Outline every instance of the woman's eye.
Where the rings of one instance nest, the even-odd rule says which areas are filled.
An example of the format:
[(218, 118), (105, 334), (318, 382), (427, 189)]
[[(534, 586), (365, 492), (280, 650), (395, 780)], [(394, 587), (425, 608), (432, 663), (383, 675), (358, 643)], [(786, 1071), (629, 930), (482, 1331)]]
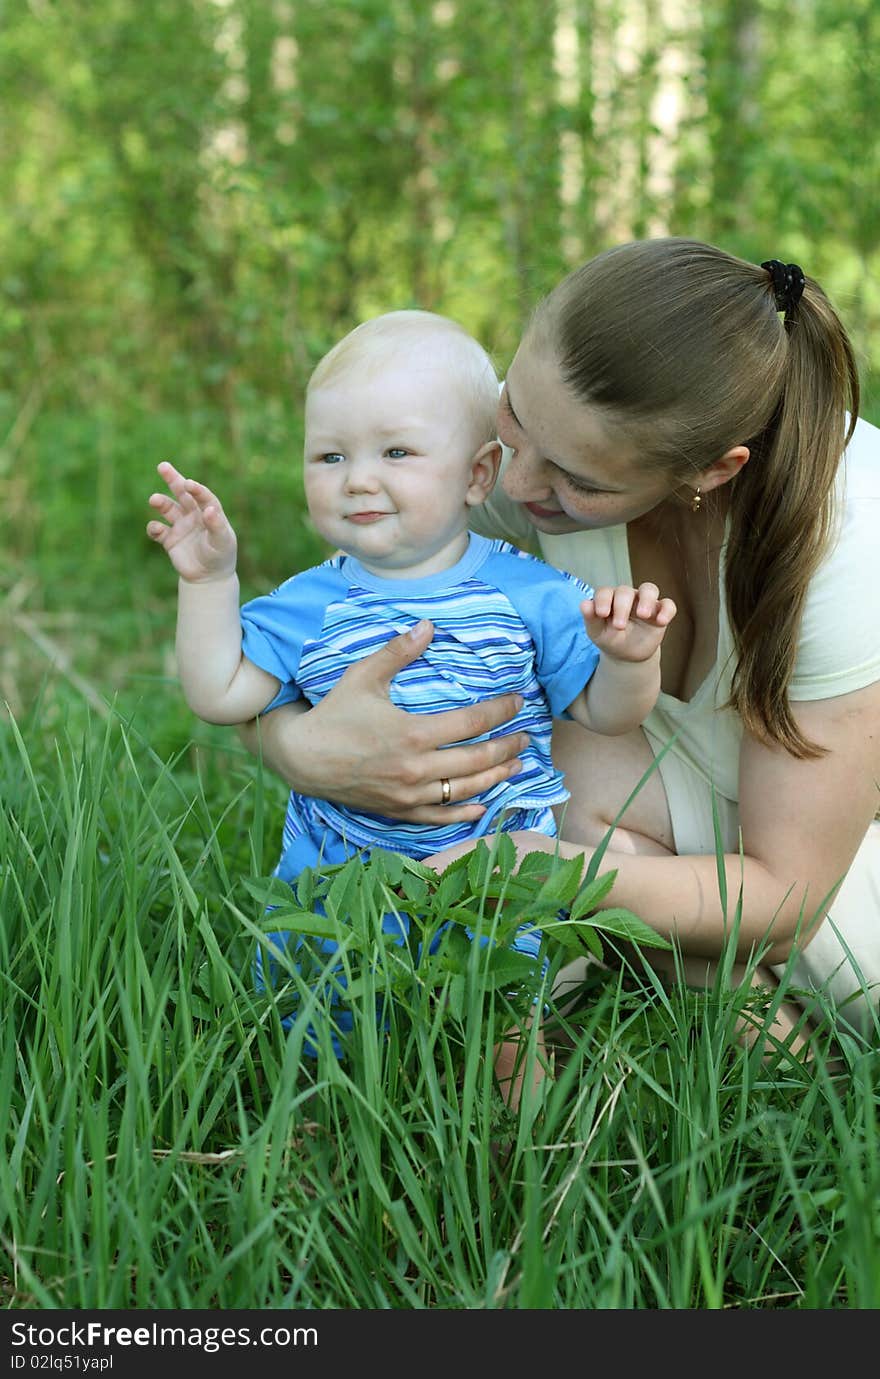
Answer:
[(322, 454), (319, 458), (320, 462), (327, 464), (336, 464), (344, 462), (345, 456), (338, 452), (330, 452)]
[(580, 483), (577, 479), (566, 471), (562, 470), (558, 471), (568, 486), (578, 493), (588, 496), (595, 496), (603, 492), (604, 490), (588, 485)]

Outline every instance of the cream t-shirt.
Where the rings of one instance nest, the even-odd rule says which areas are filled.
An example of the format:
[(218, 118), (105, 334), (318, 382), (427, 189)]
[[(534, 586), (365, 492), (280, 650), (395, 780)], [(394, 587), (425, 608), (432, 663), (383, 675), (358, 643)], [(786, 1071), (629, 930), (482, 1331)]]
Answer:
[[(813, 579), (805, 605), (795, 669), (788, 693), (793, 701), (815, 700), (845, 694), (880, 680), (880, 598), (875, 594), (880, 526), (880, 429), (860, 419), (841, 463), (836, 486), (838, 519), (832, 545)], [(657, 745), (677, 736), (670, 749), (728, 800), (737, 802), (741, 721), (733, 710), (723, 707), (729, 696), (735, 659), (733, 638), (722, 597), (716, 662), (688, 702), (662, 692), (643, 727)], [(503, 536), (531, 550), (536, 545), (545, 560), (594, 586), (632, 583), (625, 525), (552, 536), (535, 532), (520, 506), (507, 498), (499, 483), (488, 503), (476, 511), (472, 525), (485, 535)], [(722, 548), (720, 578), (723, 589), (726, 551)]]

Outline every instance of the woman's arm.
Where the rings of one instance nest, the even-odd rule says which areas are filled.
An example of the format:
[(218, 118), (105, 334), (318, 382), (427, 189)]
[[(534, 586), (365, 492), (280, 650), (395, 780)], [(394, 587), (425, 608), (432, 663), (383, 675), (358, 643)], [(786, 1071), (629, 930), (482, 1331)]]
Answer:
[[(835, 698), (793, 704), (794, 716), (803, 735), (827, 748), (824, 758), (801, 761), (745, 736), (740, 757), (740, 813), (744, 850), (752, 868), (761, 870), (762, 885), (756, 878), (753, 906), (763, 894), (764, 918), (774, 902), (782, 906), (773, 932), (776, 946), (768, 961), (784, 961), (798, 930), (801, 903), (809, 920), (821, 906), (820, 922), (834, 902), (828, 893), (837, 889), (852, 861), (880, 804), (880, 682)], [(780, 894), (783, 886), (791, 891), (784, 899)]]
[[(742, 890), (743, 909), (738, 948), (740, 957), (768, 939), (772, 945), (763, 958), (768, 963), (783, 962), (793, 946), (804, 947), (824, 918), (878, 808), (880, 773), (880, 683), (841, 697), (793, 704), (794, 715), (803, 734), (826, 748), (826, 756), (805, 761), (744, 734), (740, 757), (740, 820), (743, 856), (728, 854), (723, 858), (730, 918)], [(629, 898), (621, 901), (667, 935), (675, 933), (684, 952), (703, 957), (717, 956), (725, 934), (725, 919), (720, 900), (715, 856), (633, 859), (642, 864), (624, 886)], [(655, 886), (653, 901), (647, 894)]]
[[(801, 731), (829, 749), (821, 760), (800, 760), (748, 737), (743, 743), (740, 765), (740, 815), (743, 855), (726, 854), (723, 861), (728, 899), (728, 916), (722, 909), (716, 855), (649, 856), (607, 851), (601, 870), (618, 869), (615, 884), (603, 903), (627, 907), (666, 937), (675, 937), (685, 955), (717, 959), (742, 890), (743, 909), (737, 951), (742, 958), (767, 939), (773, 945), (762, 957), (767, 963), (783, 962), (794, 943), (801, 947), (810, 934), (798, 931), (803, 921), (822, 920), (833, 902), (830, 894), (847, 871), (877, 809), (880, 774), (880, 683), (841, 697), (794, 705)], [(523, 833), (511, 835), (521, 856), (531, 851), (559, 851), (562, 857), (591, 856), (594, 848)], [(470, 845), (427, 858), (430, 864), (441, 868)]]
[[(464, 803), (520, 770), (517, 754), (528, 746), (528, 734), (517, 732), (461, 748), (447, 745), (486, 733), (512, 719), (522, 704), (518, 696), (509, 694), (468, 707), (431, 715), (407, 713), (391, 704), (388, 689), (394, 674), (422, 654), (433, 636), (433, 626), (425, 621), (411, 632), (392, 639), (380, 650), (352, 665), (322, 702), (305, 713), (299, 704), (285, 705), (238, 729), (251, 751), (260, 751), (270, 767), (298, 792), (409, 822), (439, 824), (477, 820), (485, 812), (482, 805)], [(441, 780), (450, 781), (451, 804), (443, 806)]]

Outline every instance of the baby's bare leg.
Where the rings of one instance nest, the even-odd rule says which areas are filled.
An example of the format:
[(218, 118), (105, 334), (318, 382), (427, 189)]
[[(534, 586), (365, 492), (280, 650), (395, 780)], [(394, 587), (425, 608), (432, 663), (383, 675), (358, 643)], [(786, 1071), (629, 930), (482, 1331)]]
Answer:
[[(503, 1099), (512, 1110), (516, 1111), (520, 1104), (528, 1063), (527, 1045), (529, 1028), (532, 1023), (530, 1019), (521, 1035), (519, 1031), (513, 1032), (495, 1047), (494, 1065), (496, 1077)], [(536, 1056), (529, 1070), (533, 1089), (537, 1089), (547, 1076), (548, 1055), (544, 1038), (543, 1028), (539, 1025), (536, 1037)]]

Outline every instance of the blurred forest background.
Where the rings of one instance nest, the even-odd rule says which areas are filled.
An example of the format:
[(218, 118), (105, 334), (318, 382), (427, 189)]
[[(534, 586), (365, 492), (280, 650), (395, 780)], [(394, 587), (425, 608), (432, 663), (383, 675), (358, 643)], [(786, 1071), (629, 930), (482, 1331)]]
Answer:
[(363, 316), (409, 304), (453, 314), (486, 343), (504, 370), (532, 304), (569, 267), (618, 240), (669, 233), (705, 238), (752, 259), (797, 260), (825, 286), (852, 331), (861, 363), (868, 416), (878, 420), (880, 212), (880, 7), (877, 0), (504, 0), (3, 0), (0, 22), (0, 697), (22, 715), (42, 688), (43, 723), (78, 705), (148, 707), (160, 742), (194, 730), (173, 686), (174, 581), (166, 561), (143, 535), (157, 461), (168, 458), (219, 490), (240, 533), (244, 595), (262, 590), (323, 554), (303, 515), (299, 474), (302, 386), (317, 356)]

